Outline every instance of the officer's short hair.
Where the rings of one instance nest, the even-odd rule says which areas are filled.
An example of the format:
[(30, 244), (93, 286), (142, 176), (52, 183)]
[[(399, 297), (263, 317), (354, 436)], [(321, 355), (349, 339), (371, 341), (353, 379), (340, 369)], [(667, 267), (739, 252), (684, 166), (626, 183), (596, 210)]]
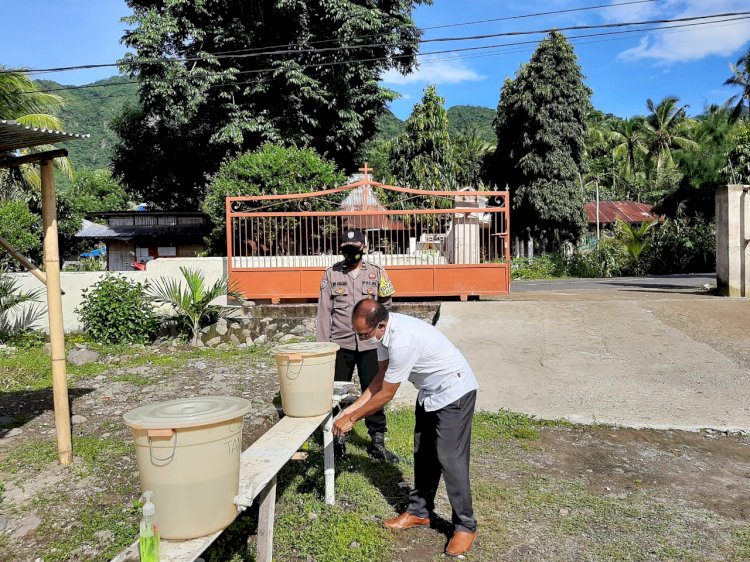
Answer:
[(372, 328), (381, 322), (388, 320), (389, 316), (388, 309), (379, 302), (372, 299), (363, 299), (353, 308), (352, 319), (363, 318), (366, 323), (368, 328)]

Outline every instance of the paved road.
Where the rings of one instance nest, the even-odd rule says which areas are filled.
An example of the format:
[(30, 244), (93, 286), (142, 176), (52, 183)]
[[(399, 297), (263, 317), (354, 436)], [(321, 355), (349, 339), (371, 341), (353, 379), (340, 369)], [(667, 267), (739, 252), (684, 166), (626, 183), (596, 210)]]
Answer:
[[(573, 281), (555, 282), (554, 290), (518, 291), (503, 300), (443, 303), (438, 327), (463, 350), (476, 372), (482, 386), (477, 406), (490, 411), (505, 408), (546, 418), (564, 418), (580, 422), (603, 422), (635, 427), (694, 429), (705, 427), (750, 430), (750, 299), (731, 299), (709, 296), (705, 291), (686, 288), (633, 287), (630, 279), (627, 289), (584, 288)], [(659, 285), (674, 285), (682, 282), (700, 286), (701, 277), (683, 280), (661, 278)], [(402, 402), (413, 402), (415, 392), (405, 388), (399, 391)], [(562, 291), (559, 283), (566, 283), (567, 290)], [(611, 285), (619, 280), (606, 280)]]
[(703, 274), (690, 274), (644, 277), (624, 277), (600, 279), (534, 280), (522, 280), (512, 282), (511, 293), (517, 293), (559, 291), (587, 291), (596, 290), (619, 291), (652, 289), (657, 290), (679, 290), (679, 291), (700, 289), (706, 285), (715, 286), (716, 282), (715, 273), (705, 273)]

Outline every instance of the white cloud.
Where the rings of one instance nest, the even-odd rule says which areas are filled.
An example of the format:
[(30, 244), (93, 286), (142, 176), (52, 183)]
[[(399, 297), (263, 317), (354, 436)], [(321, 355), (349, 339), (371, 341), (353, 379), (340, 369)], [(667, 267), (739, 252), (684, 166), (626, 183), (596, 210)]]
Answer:
[[(651, 34), (641, 39), (639, 45), (624, 51), (618, 56), (624, 60), (636, 60), (651, 59), (665, 63), (681, 62), (699, 60), (712, 55), (727, 56), (737, 52), (746, 43), (750, 40), (750, 20), (733, 21), (687, 27)], [(748, 0), (667, 0), (662, 2), (631, 6), (626, 16), (617, 9), (617, 21), (635, 21), (651, 19), (680, 18), (709, 15), (719, 13), (743, 12), (748, 10)], [(700, 23), (697, 21), (684, 23)]]
[(479, 74), (465, 65), (460, 60), (446, 61), (423, 59), (415, 71), (405, 76), (394, 70), (390, 70), (385, 73), (382, 79), (383, 82), (389, 84), (410, 84), (414, 83), (445, 84), (455, 84), (465, 82), (481, 81), (485, 79), (485, 76)]

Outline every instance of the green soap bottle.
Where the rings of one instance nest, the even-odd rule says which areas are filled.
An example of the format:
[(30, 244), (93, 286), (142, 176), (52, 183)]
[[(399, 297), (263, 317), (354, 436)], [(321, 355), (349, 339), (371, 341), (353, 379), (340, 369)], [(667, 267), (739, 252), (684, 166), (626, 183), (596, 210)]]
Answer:
[(139, 540), (140, 550), (140, 558), (141, 562), (160, 562), (160, 543), (158, 525), (155, 507), (151, 501), (152, 491), (145, 491), (143, 495), (145, 502), (143, 506), (143, 515), (140, 524), (140, 536)]

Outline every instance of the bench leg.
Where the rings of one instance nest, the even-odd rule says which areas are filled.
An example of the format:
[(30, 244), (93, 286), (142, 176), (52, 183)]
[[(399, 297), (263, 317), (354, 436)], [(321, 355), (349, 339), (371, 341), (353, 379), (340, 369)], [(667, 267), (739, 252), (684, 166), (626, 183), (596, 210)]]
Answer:
[(276, 477), (274, 476), (261, 493), (259, 498), (260, 502), (257, 541), (257, 562), (272, 562), (273, 548), (273, 534), (275, 514), (276, 494)]
[(335, 465), (332, 426), (333, 426), (333, 418), (330, 414), (324, 423), (323, 430), (324, 458), (325, 494), (325, 503), (331, 505), (335, 505)]

